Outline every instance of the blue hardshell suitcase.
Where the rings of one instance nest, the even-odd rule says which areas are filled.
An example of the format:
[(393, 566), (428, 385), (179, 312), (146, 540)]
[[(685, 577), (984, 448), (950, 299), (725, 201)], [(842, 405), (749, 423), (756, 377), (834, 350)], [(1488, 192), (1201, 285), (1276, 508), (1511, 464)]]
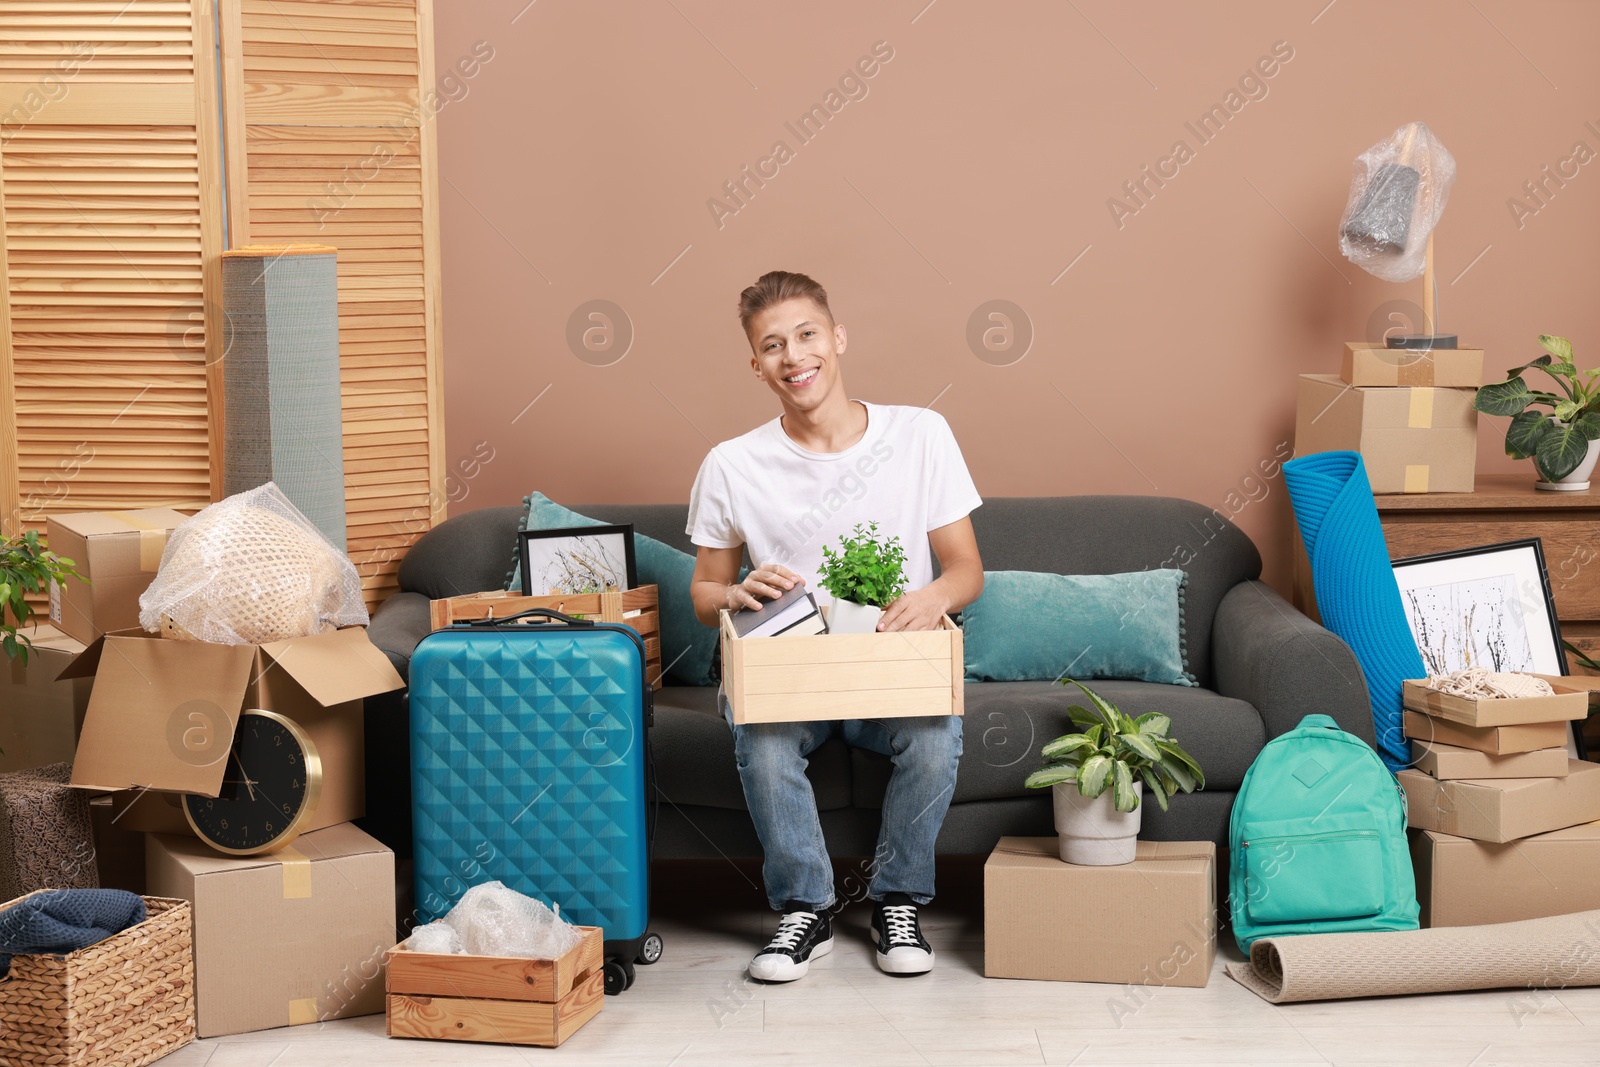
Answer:
[(441, 918), (472, 885), (497, 880), (520, 892), (558, 905), (564, 919), (604, 927), (607, 993), (619, 992), (633, 982), (633, 963), (654, 963), (662, 951), (660, 938), (648, 931), (648, 875), (647, 790), (651, 788), (648, 731), (653, 715), (653, 690), (646, 676), (644, 644), (636, 631), (625, 625), (576, 619), (549, 609), (536, 609), (503, 619), (457, 624), (424, 637), (410, 660), (410, 701), (416, 893), (419, 923)]

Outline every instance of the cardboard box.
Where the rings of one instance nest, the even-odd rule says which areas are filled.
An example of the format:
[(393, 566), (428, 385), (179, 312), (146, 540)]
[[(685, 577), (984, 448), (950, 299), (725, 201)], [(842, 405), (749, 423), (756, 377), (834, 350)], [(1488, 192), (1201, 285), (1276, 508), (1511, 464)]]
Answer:
[(386, 954), (386, 1029), (389, 1037), (474, 1041), (555, 1047), (599, 1013), (604, 1002), (603, 931), (600, 927), (579, 927), (584, 938), (569, 951), (554, 959), (514, 959), (468, 955), (445, 955), (409, 952), (400, 944)]
[[(145, 834), (123, 824), (117, 817), (111, 796), (93, 797), (90, 802), (91, 823), (93, 831), (96, 864), (100, 887), (124, 890), (142, 895), (146, 892), (145, 875), (145, 861), (146, 839)], [(163, 796), (167, 794), (146, 794), (152, 796)]]
[(1411, 848), (1423, 926), (1440, 927), (1508, 922), (1600, 909), (1600, 823), (1588, 823), (1503, 844), (1481, 842), (1431, 831), (1412, 831)]
[(1555, 747), (1564, 747), (1572, 736), (1570, 722), (1560, 721), (1498, 727), (1476, 728), (1433, 718), (1419, 712), (1405, 711), (1403, 721), (1403, 731), (1406, 738), (1452, 745), (1498, 755), (1520, 753)]
[(1501, 843), (1600, 819), (1600, 764), (1569, 759), (1569, 773), (1566, 777), (1455, 780), (1441, 781), (1412, 768), (1401, 771), (1398, 777), (1407, 797), (1409, 826), (1472, 839)]
[(177, 511), (162, 508), (115, 512), (69, 514), (47, 517), (47, 544), (51, 551), (75, 561), (75, 569), (89, 581), (69, 579), (63, 584), (52, 583), (50, 591), (50, 618), (65, 632), (88, 645), (106, 632), (138, 627), (139, 598), (155, 577), (169, 533), (187, 517)]
[(383, 953), (395, 943), (394, 857), (390, 850), (352, 825), (343, 824), (300, 836), (289, 848), (261, 857), (233, 857), (217, 854), (196, 839), (157, 835), (147, 837), (146, 868), (150, 894), (188, 899), (193, 905), (197, 1029), (204, 1038), (383, 1012)]
[(1589, 696), (1588, 691), (1553, 683), (1554, 695), (1516, 698), (1486, 698), (1466, 697), (1439, 692), (1416, 680), (1405, 680), (1403, 687), (1403, 704), (1406, 709), (1424, 713), (1436, 719), (1443, 719), (1476, 728), (1585, 719), (1588, 713)]
[(726, 608), (720, 612), (721, 656), (724, 689), (735, 724), (753, 723), (946, 715), (964, 714), (964, 650), (962, 630), (946, 615), (938, 630), (743, 638), (737, 635)]
[(26, 664), (0, 654), (0, 756), (0, 772), (33, 768), (74, 759), (76, 736), (89, 702), (90, 681), (79, 679), (58, 680), (58, 676), (86, 646), (50, 624), (38, 624), (23, 631), (34, 643)]
[(987, 977), (1199, 987), (1207, 985), (1216, 953), (1216, 851), (1213, 842), (1139, 842), (1133, 863), (1108, 867), (1077, 866), (1060, 861), (1057, 838), (1003, 837), (984, 866), (985, 950), (984, 972)]
[(1483, 384), (1484, 351), (1479, 349), (1438, 349), (1430, 351), (1390, 349), (1383, 343), (1363, 342), (1346, 342), (1340, 376), (1345, 383), (1357, 386), (1386, 387), (1455, 387), (1476, 389)]
[(1345, 450), (1361, 453), (1373, 493), (1473, 492), (1477, 447), (1477, 412), (1473, 409), (1474, 391), (1470, 389), (1360, 387), (1349, 385), (1332, 375), (1301, 375), (1296, 418), (1296, 455)]
[[(362, 628), (354, 628), (262, 645), (226, 645), (166, 639), (140, 631), (104, 636), (70, 665), (68, 675), (95, 678), (74, 767), (72, 785), (105, 793), (129, 789), (218, 796), (238, 716), (244, 708), (274, 710), (296, 721), (310, 736), (321, 759), (324, 785), (309, 830), (349, 821), (364, 815), (364, 760), (362, 698), (402, 687), (403, 683), (382, 652), (373, 645)], [(155, 824), (137, 816), (130, 825), (187, 833), (187, 823)], [(162, 814), (157, 800), (143, 798), (152, 819)]]
[(1471, 749), (1433, 742), (1419, 742), (1413, 749), (1415, 767), (1440, 780), (1504, 778), (1561, 777), (1569, 774), (1569, 756), (1565, 747), (1555, 747), (1507, 755), (1496, 755)]

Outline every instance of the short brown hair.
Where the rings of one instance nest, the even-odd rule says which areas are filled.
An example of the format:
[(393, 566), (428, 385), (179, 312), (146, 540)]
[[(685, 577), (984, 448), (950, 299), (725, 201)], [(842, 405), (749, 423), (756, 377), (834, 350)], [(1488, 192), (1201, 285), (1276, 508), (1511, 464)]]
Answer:
[(785, 271), (772, 271), (761, 276), (755, 284), (742, 291), (739, 304), (740, 323), (747, 334), (754, 316), (769, 307), (794, 298), (808, 298), (820, 306), (831, 322), (832, 316), (827, 294), (821, 285), (805, 274)]

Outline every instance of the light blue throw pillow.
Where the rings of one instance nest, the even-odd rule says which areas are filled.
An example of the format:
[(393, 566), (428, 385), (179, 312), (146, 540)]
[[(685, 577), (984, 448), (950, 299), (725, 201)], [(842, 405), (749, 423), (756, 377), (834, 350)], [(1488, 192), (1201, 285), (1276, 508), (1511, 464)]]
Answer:
[(967, 680), (1003, 681), (1113, 678), (1192, 686), (1198, 683), (1188, 670), (1183, 601), (1187, 575), (1179, 569), (1158, 569), (1113, 575), (1064, 575), (1016, 571), (988, 571), (982, 595), (962, 612)]
[[(657, 584), (661, 634), (661, 649), (664, 683), (689, 686), (717, 685), (716, 659), (719, 645), (718, 631), (703, 624), (695, 614), (690, 591), (696, 558), (658, 540), (635, 533), (634, 540), (636, 570), (640, 584)], [(574, 512), (536, 491), (524, 499), (524, 514), (518, 530), (540, 530), (612, 524)], [(513, 566), (505, 588), (516, 593), (521, 586), (520, 540), (513, 548)]]

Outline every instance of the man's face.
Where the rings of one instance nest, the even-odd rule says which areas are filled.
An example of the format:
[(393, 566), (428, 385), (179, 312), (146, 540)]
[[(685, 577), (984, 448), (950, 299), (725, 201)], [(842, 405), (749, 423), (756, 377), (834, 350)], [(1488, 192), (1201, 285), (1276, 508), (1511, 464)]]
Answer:
[(749, 337), (753, 349), (752, 364), (757, 373), (788, 406), (804, 410), (816, 407), (838, 387), (840, 379), (838, 358), (846, 349), (846, 332), (815, 302), (806, 298), (795, 298), (771, 306), (751, 318)]

